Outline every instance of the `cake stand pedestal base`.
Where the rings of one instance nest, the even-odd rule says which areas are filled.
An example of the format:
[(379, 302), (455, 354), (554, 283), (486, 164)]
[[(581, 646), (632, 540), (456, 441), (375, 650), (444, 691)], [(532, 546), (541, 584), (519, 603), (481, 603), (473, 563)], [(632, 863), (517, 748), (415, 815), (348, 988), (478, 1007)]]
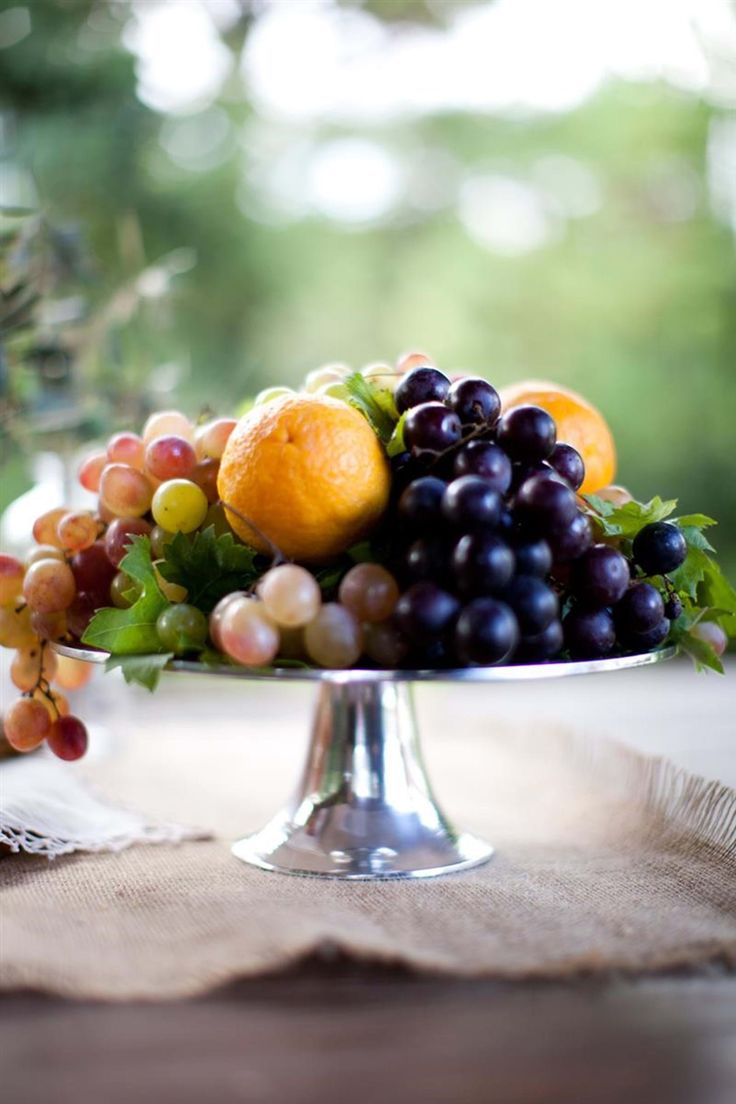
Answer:
[(307, 760), (300, 786), (291, 803), (262, 830), (233, 844), (232, 852), (238, 859), (264, 869), (292, 874), (363, 880), (429, 877), (458, 871), (487, 862), (494, 850), (484, 841), (456, 831), (436, 803), (422, 762), (409, 683), (387, 681), (361, 681), (337, 674), (321, 684)]

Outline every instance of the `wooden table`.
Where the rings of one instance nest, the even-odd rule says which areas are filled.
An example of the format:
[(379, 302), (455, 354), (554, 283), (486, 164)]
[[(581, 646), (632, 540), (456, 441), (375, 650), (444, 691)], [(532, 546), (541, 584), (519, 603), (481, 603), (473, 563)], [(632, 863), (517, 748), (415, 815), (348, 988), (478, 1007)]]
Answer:
[[(613, 978), (541, 985), (439, 980), (340, 960), (308, 962), (290, 974), (243, 983), (193, 1002), (107, 1005), (65, 1002), (37, 995), (13, 994), (0, 999), (0, 1098), (4, 1104), (129, 1104), (145, 1100), (162, 1104), (324, 1104), (331, 1101), (434, 1104), (539, 1104), (553, 1101), (568, 1104), (733, 1104), (736, 1100), (736, 979), (719, 971), (694, 977)], [(541, 685), (520, 704), (507, 687), (493, 700), (496, 712), (523, 710), (531, 723), (542, 717), (578, 723), (595, 709), (597, 727), (652, 753), (665, 753), (692, 770), (736, 784), (734, 666), (724, 680), (697, 679), (678, 663), (653, 672)], [(454, 713), (482, 708), (481, 699), (455, 689)]]

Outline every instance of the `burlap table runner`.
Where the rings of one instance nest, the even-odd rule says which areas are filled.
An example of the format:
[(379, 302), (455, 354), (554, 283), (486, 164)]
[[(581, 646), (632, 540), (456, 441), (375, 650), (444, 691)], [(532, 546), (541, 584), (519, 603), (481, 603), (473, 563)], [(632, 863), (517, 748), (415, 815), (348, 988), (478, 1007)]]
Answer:
[(494, 843), (498, 851), (487, 867), (433, 881), (346, 883), (280, 876), (249, 868), (230, 856), (227, 841), (258, 827), (277, 809), (296, 780), (304, 750), (308, 700), (303, 694), (274, 704), (273, 688), (210, 687), (179, 684), (153, 699), (123, 696), (125, 714), (112, 719), (113, 731), (129, 728), (110, 757), (84, 768), (103, 790), (158, 816), (213, 828), (218, 837), (211, 841), (132, 848), (118, 855), (75, 855), (52, 862), (15, 855), (0, 862), (0, 986), (36, 988), (78, 997), (161, 998), (191, 995), (236, 978), (275, 970), (328, 946), (363, 959), (403, 963), (415, 969), (465, 976), (552, 978), (607, 971), (651, 971), (710, 963), (736, 964), (736, 792), (613, 744), (564, 731), (534, 731), (476, 723), (459, 730), (440, 709), (425, 736), (425, 753), (439, 798), (450, 816)]

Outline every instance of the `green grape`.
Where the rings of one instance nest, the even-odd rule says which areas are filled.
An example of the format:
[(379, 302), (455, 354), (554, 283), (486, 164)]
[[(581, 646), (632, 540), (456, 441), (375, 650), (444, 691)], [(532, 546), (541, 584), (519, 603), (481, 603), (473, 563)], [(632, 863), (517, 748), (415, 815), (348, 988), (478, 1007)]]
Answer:
[(173, 479), (160, 484), (153, 497), (152, 511), (155, 522), (170, 533), (180, 532), (189, 533), (200, 527), (206, 516), (209, 506), (206, 494), (194, 483), (185, 479)]
[(158, 635), (163, 647), (177, 655), (200, 651), (206, 642), (208, 633), (208, 621), (204, 613), (196, 607), (185, 603), (179, 603), (168, 608), (159, 615), (156, 624)]

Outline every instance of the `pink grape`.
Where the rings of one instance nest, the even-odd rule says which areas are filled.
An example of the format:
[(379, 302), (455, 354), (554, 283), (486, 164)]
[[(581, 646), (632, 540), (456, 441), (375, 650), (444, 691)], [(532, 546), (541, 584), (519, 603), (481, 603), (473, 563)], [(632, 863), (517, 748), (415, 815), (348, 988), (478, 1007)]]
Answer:
[(82, 487), (93, 493), (97, 493), (99, 489), (100, 478), (102, 471), (109, 461), (106, 452), (100, 451), (91, 454), (84, 459), (81, 463), (78, 472), (78, 480)]
[(127, 464), (139, 470), (143, 469), (145, 448), (143, 440), (139, 435), (132, 432), (121, 432), (112, 436), (107, 447), (107, 455), (109, 462)]
[(41, 677), (48, 682), (52, 680), (56, 674), (58, 665), (56, 655), (47, 648), (42, 649), (40, 642), (31, 648), (18, 650), (11, 663), (10, 670), (11, 680), (16, 687), (24, 693), (35, 688)]
[(305, 625), (316, 617), (321, 605), (321, 593), (319, 585), (312, 574), (304, 568), (293, 564), (283, 564), (269, 570), (260, 581), (258, 588), (259, 595), (269, 616), (280, 626), (295, 628)]
[(67, 761), (73, 761), (83, 756), (87, 749), (88, 743), (88, 735), (86, 727), (79, 718), (71, 715), (59, 716), (51, 725), (47, 738), (49, 749), (58, 757)]
[(0, 605), (8, 605), (14, 603), (21, 591), (24, 574), (24, 566), (18, 559), (10, 555), (0, 554)]
[(54, 680), (62, 689), (72, 691), (80, 689), (89, 683), (93, 674), (93, 666), (89, 663), (67, 656), (56, 656), (58, 664)]
[(197, 463), (191, 476), (192, 481), (196, 483), (205, 494), (209, 503), (213, 504), (217, 502), (219, 495), (217, 484), (220, 462), (214, 459), (205, 459)]
[(414, 368), (427, 365), (433, 366), (434, 362), (432, 358), (422, 352), (416, 351), (412, 351), (403, 354), (397, 359), (396, 366), (397, 373), (404, 374)]
[(68, 552), (75, 552), (88, 547), (94, 543), (98, 535), (98, 525), (91, 513), (79, 511), (65, 514), (57, 524), (57, 536), (64, 550)]
[(31, 549), (26, 555), (26, 568), (40, 559), (57, 559), (61, 561), (65, 561), (65, 555), (64, 550), (48, 544), (41, 544)]
[(277, 655), (280, 641), (278, 629), (265, 611), (262, 603), (256, 599), (248, 598), (240, 598), (229, 603), (222, 615), (219, 628), (219, 635), (223, 651), (238, 662), (247, 666), (260, 666), (270, 663)]
[(717, 622), (709, 621), (700, 621), (690, 629), (690, 633), (698, 639), (709, 645), (718, 656), (724, 655), (728, 642), (728, 638), (725, 632)]
[(207, 458), (220, 460), (228, 440), (237, 423), (236, 419), (228, 418), (218, 418), (198, 428), (195, 436), (198, 456), (203, 459)]
[(145, 466), (147, 471), (157, 479), (163, 481), (178, 478), (190, 478), (197, 462), (197, 458), (195, 450), (191, 443), (183, 437), (174, 435), (166, 435), (154, 438), (147, 446), (145, 450)]
[(42, 704), (32, 698), (24, 697), (12, 703), (5, 713), (4, 720), (4, 733), (9, 744), (16, 750), (22, 752), (31, 751), (40, 745), (49, 734), (51, 729), (51, 721), (48, 713)]
[(33, 645), (37, 640), (36, 634), (31, 625), (31, 611), (27, 605), (17, 609), (12, 606), (0, 606), (0, 646), (11, 648), (18, 648)]
[(346, 668), (354, 664), (361, 654), (363, 641), (361, 626), (352, 613), (345, 607), (336, 602), (323, 605), (314, 620), (306, 627), (304, 637), (306, 651), (313, 661), (323, 668)]
[(174, 434), (183, 437), (191, 443), (194, 439), (194, 427), (186, 416), (178, 411), (163, 411), (154, 413), (148, 418), (143, 431), (143, 441), (147, 445), (158, 436)]
[(32, 695), (33, 699), (41, 704), (46, 710), (50, 720), (52, 722), (59, 716), (66, 716), (70, 712), (68, 699), (64, 694), (56, 690), (46, 690), (39, 687)]
[(220, 633), (220, 628), (223, 616), (230, 603), (237, 599), (248, 597), (245, 591), (235, 591), (225, 596), (216, 604), (209, 617), (209, 629), (210, 639), (218, 650), (222, 651), (223, 649)]
[(356, 565), (347, 572), (339, 587), (339, 601), (354, 614), (360, 622), (380, 622), (388, 618), (394, 611), (400, 596), (398, 584), (390, 572), (379, 564), (363, 563)]
[(150, 509), (153, 494), (153, 489), (149, 481), (143, 473), (127, 464), (111, 463), (103, 470), (100, 482), (100, 496), (102, 503), (115, 515), (121, 517), (140, 517)]
[(71, 604), (76, 594), (76, 583), (71, 568), (66, 564), (54, 559), (38, 560), (29, 568), (24, 579), (23, 594), (30, 610), (45, 613), (53, 613), (67, 609)]
[(40, 640), (51, 640), (55, 641), (63, 639), (67, 632), (67, 618), (66, 611), (58, 611), (50, 613), (43, 613), (35, 611), (30, 614), (30, 625), (34, 632)]
[(109, 560), (114, 566), (118, 566), (129, 550), (132, 538), (136, 536), (145, 536), (150, 534), (152, 526), (144, 519), (139, 517), (121, 518), (114, 519), (107, 529), (104, 540), (105, 551)]
[(47, 544), (58, 548), (62, 547), (57, 534), (57, 526), (62, 517), (69, 512), (67, 508), (62, 507), (49, 510), (36, 519), (33, 526), (32, 533), (34, 540), (39, 544)]
[(408, 655), (409, 647), (407, 640), (399, 631), (391, 618), (389, 620), (373, 624), (368, 624), (365, 629), (365, 651), (369, 658), (382, 668), (393, 669), (400, 667)]

